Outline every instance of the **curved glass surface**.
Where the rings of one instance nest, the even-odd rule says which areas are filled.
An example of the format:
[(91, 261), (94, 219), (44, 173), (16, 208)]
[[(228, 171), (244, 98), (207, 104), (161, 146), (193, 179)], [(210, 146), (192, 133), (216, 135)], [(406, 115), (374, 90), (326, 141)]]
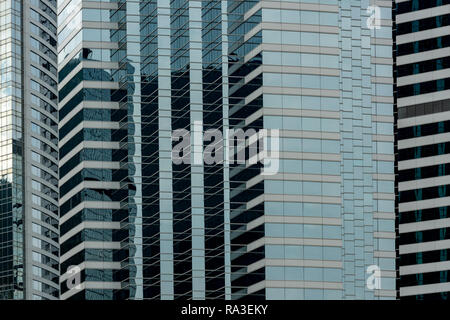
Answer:
[(31, 170), (30, 185), (27, 190), (31, 190), (31, 224), (27, 224), (31, 229), (31, 244), (32, 252), (30, 261), (27, 265), (32, 265), (31, 281), (27, 282), (30, 298), (38, 300), (59, 298), (59, 264), (58, 195), (58, 169), (57, 94), (57, 69), (56, 58), (57, 50), (56, 45), (57, 37), (56, 0), (33, 0), (23, 9), (28, 11), (30, 22), (30, 31), (28, 40), (30, 59), (30, 73), (28, 78), (31, 98), (25, 108), (29, 111), (27, 122), (30, 135), (29, 139)]

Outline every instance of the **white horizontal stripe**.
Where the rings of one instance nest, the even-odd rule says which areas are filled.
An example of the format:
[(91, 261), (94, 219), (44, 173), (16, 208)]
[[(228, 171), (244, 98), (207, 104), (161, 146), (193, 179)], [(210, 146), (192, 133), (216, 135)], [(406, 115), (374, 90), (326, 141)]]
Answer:
[(117, 122), (103, 121), (90, 121), (86, 120), (81, 122), (63, 137), (59, 142), (59, 146), (65, 146), (63, 145), (72, 138), (81, 130), (85, 128), (102, 129), (119, 129), (121, 125)]
[(59, 186), (61, 186), (76, 174), (83, 169), (120, 169), (120, 162), (100, 161), (83, 161), (80, 163), (59, 180)]
[(120, 222), (114, 222), (94, 221), (84, 221), (76, 226), (60, 237), (60, 243), (62, 243), (69, 239), (69, 238), (73, 236), (84, 229), (113, 229), (117, 230), (120, 229)]
[(399, 233), (404, 233), (420, 231), (436, 229), (445, 228), (450, 227), (450, 218), (442, 218), (444, 219), (439, 219), (424, 221), (408, 223), (399, 225)]
[(450, 111), (444, 111), (446, 112), (432, 113), (434, 114), (423, 115), (401, 119), (398, 120), (398, 128), (404, 128), (412, 126), (421, 125), (425, 124), (438, 122), (448, 120), (450, 120)]
[(121, 208), (121, 203), (119, 202), (107, 201), (83, 201), (68, 212), (60, 218), (60, 222), (59, 220), (60, 225), (69, 219), (77, 213), (83, 209), (116, 209), (116, 210)]
[(450, 34), (450, 26), (443, 26), (445, 27), (440, 27), (421, 31), (408, 33), (409, 34), (397, 35), (396, 40), (397, 45), (399, 45), (416, 41), (419, 41), (434, 38), (441, 36), (444, 36)]
[(400, 266), (399, 271), (401, 276), (402, 275), (406, 275), (423, 273), (441, 271), (446, 270), (450, 270), (450, 261), (440, 261), (442, 262), (438, 262), (419, 264), (404, 266)]
[(405, 212), (425, 209), (446, 206), (450, 205), (450, 197), (444, 197), (440, 198), (437, 198), (418, 201), (413, 201), (399, 204), (399, 211), (401, 212)]
[(417, 180), (413, 180), (399, 183), (399, 191), (403, 191), (410, 190), (425, 188), (450, 184), (450, 176), (449, 175), (445, 176), (435, 177)]
[(399, 149), (403, 149), (420, 146), (439, 143), (446, 142), (450, 141), (450, 132), (445, 132), (447, 133), (443, 133), (425, 136), (421, 137), (417, 137), (398, 141), (398, 147)]
[[(448, 69), (442, 69), (444, 70), (439, 70), (428, 72), (412, 75), (397, 78), (397, 86), (402, 86), (414, 84), (429, 81), (443, 79), (450, 77), (450, 70)], [(450, 25), (449, 27), (449, 34), (450, 32)]]
[(446, 282), (448, 283), (439, 283), (426, 285), (422, 285), (406, 287), (401, 287), (400, 290), (400, 296), (404, 296), (417, 295), (435, 293), (450, 291), (450, 282)]
[(84, 249), (120, 249), (120, 242), (114, 242), (92, 241), (84, 241), (79, 244), (70, 250), (60, 257), (60, 263), (62, 263), (66, 260)]
[[(402, 98), (398, 98), (398, 107), (402, 107), (407, 106), (420, 104), (438, 101), (443, 100), (450, 99), (450, 90), (445, 90), (443, 91), (435, 92), (413, 96)], [(449, 55), (450, 57), (450, 53), (449, 51)]]
[(87, 149), (91, 148), (96, 149), (120, 149), (120, 144), (119, 142), (97, 141), (83, 141), (83, 142), (79, 144), (72, 150), (61, 159), (60, 160), (59, 165), (60, 167), (64, 164), (76, 154), (82, 150), (83, 149)]
[[(117, 269), (115, 270), (121, 269), (121, 263), (119, 262), (115, 262), (95, 261), (83, 261), (81, 264), (77, 265), (81, 270), (86, 269)], [(64, 282), (69, 276), (70, 275), (67, 271), (62, 270), (62, 273), (60, 277), (60, 283)]]
[(60, 205), (64, 204), (64, 203), (76, 194), (83, 190), (84, 189), (120, 189), (120, 182), (108, 181), (82, 181), (82, 182), (72, 189), (66, 194), (62, 197), (59, 200)]
[(61, 300), (64, 300), (77, 293), (81, 290), (88, 289), (108, 289), (117, 290), (121, 289), (121, 282), (84, 282), (80, 284), (80, 289), (73, 288), (61, 295)]
[(398, 66), (408, 64), (425, 61), (429, 60), (434, 59), (442, 58), (450, 55), (450, 47), (445, 47), (447, 48), (443, 48), (432, 50), (431, 50), (424, 52), (410, 54), (397, 57), (397, 64)]
[(401, 255), (405, 254), (430, 251), (445, 249), (450, 249), (450, 239), (448, 240), (442, 240), (432, 241), (420, 243), (416, 243), (404, 245), (400, 245), (399, 248), (399, 252)]
[(450, 154), (443, 154), (445, 155), (440, 155), (434, 156), (415, 159), (412, 159), (400, 161), (399, 160), (398, 167), (399, 170), (403, 170), (423, 167), (436, 165), (443, 164), (450, 162)]
[(397, 24), (429, 18), (442, 15), (448, 13), (450, 13), (450, 5), (442, 5), (444, 6), (439, 6), (420, 10), (408, 12), (407, 13), (399, 14), (396, 17), (396, 22)]

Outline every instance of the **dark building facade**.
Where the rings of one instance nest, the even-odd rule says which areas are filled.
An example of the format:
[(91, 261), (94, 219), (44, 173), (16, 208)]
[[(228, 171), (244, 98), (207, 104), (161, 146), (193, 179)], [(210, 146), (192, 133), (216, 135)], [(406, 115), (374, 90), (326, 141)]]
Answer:
[(172, 163), (172, 131), (185, 129), (190, 131), (196, 121), (202, 123), (202, 128), (212, 127), (221, 129), (223, 125), (223, 91), (222, 68), (227, 64), (223, 61), (222, 34), (222, 3), (218, 1), (126, 1), (96, 3), (85, 1), (70, 1), (60, 12), (61, 35), (59, 51), (60, 98), (61, 188), (60, 208), (61, 222), (61, 267), (63, 271), (74, 265), (81, 265), (82, 290), (69, 290), (66, 285), (68, 274), (61, 276), (62, 298), (81, 299), (127, 299), (226, 298), (226, 277), (225, 202), (224, 168), (222, 164), (198, 165)]
[(396, 1), (396, 84), (397, 106), (398, 208), (398, 244), (399, 256), (397, 261), (399, 276), (398, 285), (400, 299), (426, 300), (430, 299), (447, 300), (450, 289), (450, 260), (448, 255), (450, 250), (448, 224), (450, 220), (449, 211), (449, 160), (448, 156), (450, 107), (449, 66), (449, 18), (448, 9), (450, 5), (449, 1)]

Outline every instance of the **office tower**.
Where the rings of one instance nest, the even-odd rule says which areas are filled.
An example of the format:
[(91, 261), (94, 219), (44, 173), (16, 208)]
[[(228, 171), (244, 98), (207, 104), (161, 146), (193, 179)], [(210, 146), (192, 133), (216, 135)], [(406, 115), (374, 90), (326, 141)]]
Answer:
[(450, 290), (449, 259), (450, 248), (448, 231), (449, 211), (448, 179), (449, 165), (448, 156), (450, 107), (448, 33), (449, 17), (448, 13), (449, 1), (417, 1), (397, 1), (396, 16), (396, 69), (397, 103), (398, 192), (399, 252), (398, 266), (399, 276), (399, 299), (427, 300), (432, 299), (447, 299)]
[[(274, 299), (395, 299), (395, 238), (394, 193), (392, 43), (390, 2), (320, 0), (316, 1), (228, 1), (229, 25), (229, 115), (230, 126), (260, 127), (280, 130), (279, 170), (278, 174), (261, 176), (253, 167), (233, 168), (230, 172), (231, 200), (232, 298), (248, 297)], [(378, 267), (381, 271), (381, 286), (366, 285), (369, 275)]]
[[(226, 259), (224, 181), (223, 165), (196, 166), (172, 163), (172, 130), (187, 128), (190, 132), (193, 122), (203, 122), (205, 126), (221, 127), (223, 120), (222, 68), (226, 61), (222, 53), (222, 1), (124, 1), (112, 2), (66, 1), (59, 9), (59, 103), (60, 163), (61, 299), (124, 299), (225, 298)], [(81, 267), (81, 288), (68, 290), (67, 281), (71, 276), (66, 272), (73, 264)]]
[(0, 170), (0, 299), (55, 299), (59, 298), (58, 189), (57, 91), (56, 20), (56, 0), (48, 1), (37, 0), (27, 1), (0, 1), (1, 38), (0, 43), (1, 50), (0, 65), (1, 70), (0, 123), (1, 133)]
[[(237, 299), (243, 297), (275, 299), (374, 299), (395, 298), (395, 244), (391, 2), (321, 0), (287, 1), (176, 1), (75, 1), (61, 1), (58, 11), (58, 44), (59, 98), (61, 299)], [(237, 151), (243, 139), (238, 131), (270, 132), (268, 139), (247, 140), (245, 147), (246, 164), (230, 161), (227, 150)], [(274, 168), (250, 157), (262, 144), (270, 152), (279, 150), (279, 159), (271, 155)], [(224, 154), (224, 161), (213, 162), (202, 159), (202, 149), (210, 143), (217, 147), (211, 155)], [(226, 137), (231, 129), (237, 134), (220, 146), (220, 140), (201, 134), (216, 129)], [(368, 285), (366, 280), (376, 270), (381, 270), (381, 287)], [(186, 141), (189, 153), (178, 162), (180, 141)], [(74, 279), (71, 266), (78, 266), (80, 285)]]

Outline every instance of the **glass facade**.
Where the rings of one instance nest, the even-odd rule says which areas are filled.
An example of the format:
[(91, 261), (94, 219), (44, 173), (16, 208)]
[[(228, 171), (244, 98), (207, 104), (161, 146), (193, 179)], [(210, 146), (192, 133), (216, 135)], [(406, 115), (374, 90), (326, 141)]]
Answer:
[[(228, 1), (230, 57), (229, 74), (229, 117), (231, 126), (280, 129), (280, 170), (276, 175), (262, 176), (258, 167), (240, 166), (230, 172), (231, 204), (232, 298), (250, 297), (272, 299), (395, 299), (395, 226), (394, 203), (393, 107), (391, 3), (379, 7), (381, 18), (379, 28), (367, 28), (369, 1), (322, 0), (318, 1)], [(377, 266), (381, 271), (381, 286), (373, 290), (365, 285), (370, 266)]]
[[(70, 1), (61, 6), (59, 17), (59, 35), (68, 34), (59, 45), (59, 103), (60, 161), (61, 268), (63, 272), (70, 266), (86, 262), (81, 276), (85, 284), (82, 291), (69, 290), (65, 283), (67, 275), (62, 274), (62, 298), (83, 299), (133, 299), (224, 298), (226, 293), (226, 274), (224, 172), (223, 165), (192, 166), (172, 163), (172, 130), (190, 129), (197, 120), (208, 126), (221, 129), (223, 124), (223, 68), (226, 64), (222, 52), (222, 1), (128, 1), (108, 2)], [(71, 31), (65, 31), (78, 16), (82, 22)]]
[(449, 207), (447, 190), (448, 186), (448, 127), (447, 123), (450, 118), (450, 93), (447, 83), (449, 72), (447, 61), (449, 56), (444, 49), (449, 46), (447, 33), (444, 27), (448, 25), (448, 15), (441, 15), (443, 9), (449, 4), (445, 1), (432, 1), (425, 3), (414, 0), (397, 3), (396, 27), (397, 101), (398, 119), (397, 126), (398, 180), (398, 210), (399, 236), (398, 240), (399, 252), (398, 265), (399, 279), (398, 283), (400, 299), (423, 300), (448, 300), (450, 289), (447, 225), (450, 218), (448, 214)]
[(0, 62), (1, 78), (0, 82), (1, 90), (0, 115), (1, 122), (0, 126), (1, 134), (0, 173), (0, 299), (22, 299), (24, 295), (24, 228), (23, 224), (24, 210), (22, 205), (23, 199), (23, 181), (24, 177), (23, 166), (23, 151), (24, 147), (23, 128), (23, 114), (22, 83), (23, 79), (21, 69), (22, 54), (21, 49), (22, 43), (21, 34), (22, 22), (21, 24), (22, 9), (19, 1), (0, 1), (0, 20), (4, 21), (0, 29), (1, 40), (0, 45), (1, 51)]
[(0, 174), (1, 178), (0, 195), (0, 238), (1, 247), (0, 262), (0, 299), (59, 299), (59, 282), (58, 175), (57, 70), (56, 39), (57, 30), (56, 19), (56, 1), (45, 0), (33, 0), (28, 2), (14, 1), (0, 1), (1, 21), (1, 105), (0, 109), (1, 147)]
[[(382, 2), (380, 28), (367, 27), (369, 1), (305, 0), (299, 1), (215, 1), (160, 0), (153, 1), (106, 1), (58, 0), (58, 76), (59, 180), (61, 299), (234, 299), (245, 297), (276, 299), (395, 299), (395, 229), (393, 104), (391, 3)], [(208, 143), (195, 137), (211, 130), (279, 130), (279, 166), (277, 172), (266, 176), (263, 163), (254, 163), (247, 158), (245, 163), (196, 161)], [(190, 133), (188, 162), (174, 162), (175, 131)], [(381, 286), (373, 290), (366, 286), (367, 271), (372, 265), (381, 270)], [(68, 288), (68, 270), (71, 265), (81, 267), (81, 288)], [(225, 141), (224, 149), (235, 146), (235, 139)], [(249, 158), (254, 145), (244, 147)]]
[[(84, 263), (84, 267), (81, 271), (81, 280), (87, 284), (84, 291), (75, 295), (88, 299), (112, 299), (114, 289), (120, 289), (121, 260), (128, 258), (129, 252), (134, 248), (126, 247), (121, 250), (120, 239), (127, 228), (125, 217), (137, 211), (131, 199), (133, 193), (138, 192), (128, 173), (134, 169), (126, 165), (128, 154), (127, 146), (120, 146), (128, 136), (127, 121), (132, 105), (127, 103), (127, 91), (133, 92), (133, 87), (126, 84), (127, 68), (132, 66), (125, 61), (126, 67), (120, 68), (119, 64), (125, 52), (124, 43), (120, 43), (123, 31), (118, 29), (118, 21), (121, 12), (117, 2), (59, 1), (58, 6), (58, 74), (59, 85), (60, 199), (60, 254), (61, 282), (67, 278), (70, 266)], [(61, 298), (64, 298), (68, 290), (66, 282), (61, 283)], [(100, 282), (100, 286), (89, 287), (89, 283)], [(123, 232), (119, 229), (123, 220)]]

